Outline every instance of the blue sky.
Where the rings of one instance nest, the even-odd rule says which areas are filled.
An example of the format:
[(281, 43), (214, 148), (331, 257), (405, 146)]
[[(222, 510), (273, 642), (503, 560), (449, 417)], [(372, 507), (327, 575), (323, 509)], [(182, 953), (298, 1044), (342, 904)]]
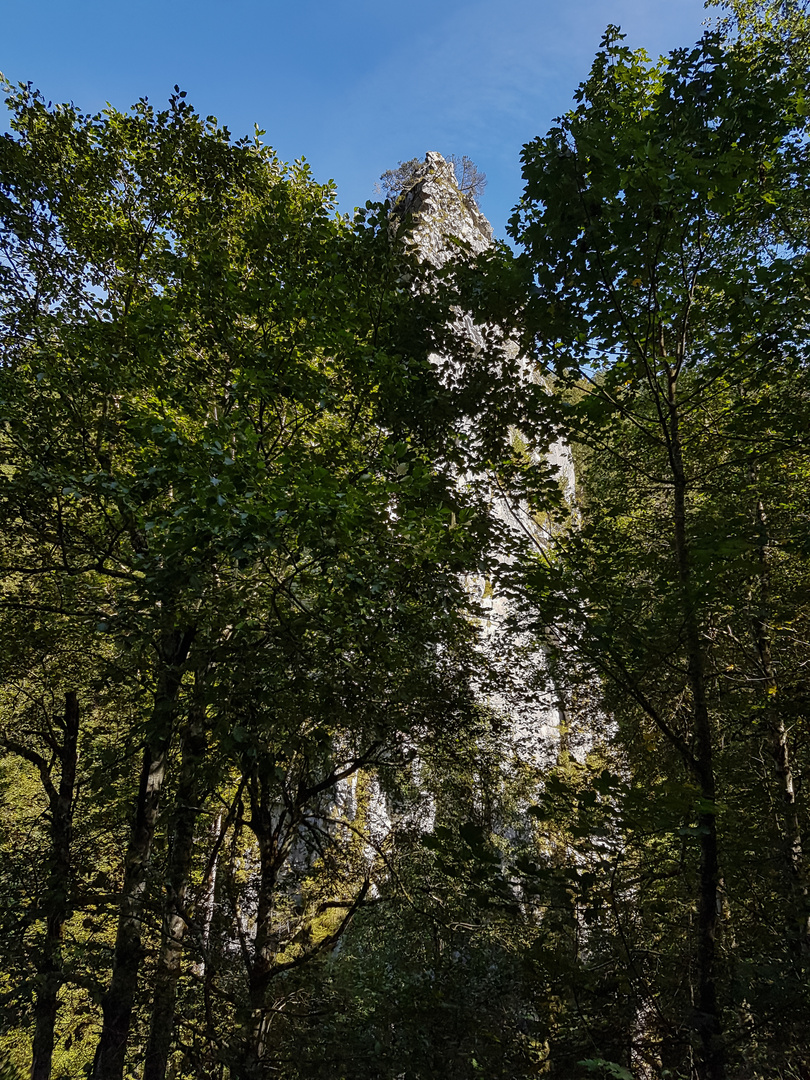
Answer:
[(0, 39), (0, 68), (11, 81), (32, 81), (49, 100), (72, 101), (84, 111), (97, 111), (108, 101), (121, 109), (145, 94), (157, 105), (164, 103), (176, 82), (188, 92), (188, 99), (203, 115), (214, 114), (237, 135), (251, 133), (255, 122), (267, 132), (265, 139), (285, 161), (306, 156), (318, 180), (335, 179), (343, 211), (372, 198), (374, 182), (382, 171), (428, 150), (470, 155), (489, 180), (481, 206), (500, 236), (521, 190), (519, 155), (522, 143), (546, 131), (554, 117), (569, 107), (576, 85), (586, 75), (606, 24), (621, 24), (632, 47), (644, 47), (653, 55), (696, 41), (707, 16), (702, 0), (415, 0), (396, 3), (373, 0), (233, 0), (227, 5), (206, 0), (125, 4), (117, 0), (3, 0)]

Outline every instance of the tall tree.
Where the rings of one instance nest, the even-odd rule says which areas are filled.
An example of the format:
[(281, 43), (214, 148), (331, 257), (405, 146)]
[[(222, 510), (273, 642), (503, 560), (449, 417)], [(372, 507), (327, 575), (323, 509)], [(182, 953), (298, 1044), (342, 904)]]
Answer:
[[(162, 1077), (171, 1051), (178, 980), (194, 920), (189, 901), (195, 874), (211, 875), (193, 830), (208, 798), (234, 807), (219, 841), (242, 858), (239, 836), (252, 828), (260, 854), (260, 896), (244, 951), (252, 994), (242, 1031), (259, 1032), (272, 1008), (266, 997), (270, 972), (303, 962), (309, 951), (279, 937), (273, 921), (280, 876), (305, 831), (326, 851), (342, 833), (326, 821), (339, 784), (363, 768), (387, 768), (407, 759), (408, 745), (455, 726), (468, 708), (476, 648), (460, 573), (481, 563), (490, 515), (474, 484), (459, 489), (454, 478), (508, 438), (509, 409), (479, 392), (486, 369), (500, 370), (499, 388), (517, 364), (501, 342), (480, 350), (451, 317), (460, 296), (447, 273), (430, 288), (402, 290), (430, 273), (392, 234), (384, 208), (368, 207), (352, 223), (334, 214), (334, 189), (314, 182), (305, 163), (286, 168), (257, 139), (234, 143), (226, 130), (196, 115), (178, 90), (163, 112), (142, 101), (130, 112), (83, 116), (70, 106), (49, 106), (28, 87), (8, 91), (13, 130), (0, 144), (3, 348), (0, 500), (4, 602), (9, 610), (91, 629), (87, 685), (65, 688), (93, 707), (120, 707), (129, 722), (113, 758), (130, 799), (128, 844), (118, 858), (115, 939), (93, 1072), (96, 1078), (122, 1077), (132, 1038), (145, 1030), (144, 996), (153, 1001), (146, 1073)], [(261, 1038), (232, 1063), (248, 1075), (259, 1067)], [(361, 875), (340, 902), (359, 903), (369, 887)], [(472, 413), (482, 421), (475, 440), (464, 433)], [(106, 782), (97, 795), (120, 805)]]
[[(692, 1009), (675, 1021), (693, 1030), (696, 1076), (717, 1080), (727, 1075), (728, 1039), (723, 1030), (730, 986), (724, 946), (735, 932), (723, 910), (733, 870), (721, 807), (742, 780), (733, 772), (729, 744), (741, 722), (724, 693), (733, 664), (721, 644), (726, 624), (754, 640), (757, 657), (748, 675), (764, 703), (774, 699), (764, 563), (752, 567), (752, 552), (768, 560), (763, 506), (786, 499), (785, 487), (764, 490), (773, 469), (785, 468), (806, 408), (803, 296), (808, 268), (802, 192), (806, 189), (805, 117), (796, 77), (776, 46), (725, 48), (717, 34), (657, 65), (623, 47), (617, 30), (610, 29), (574, 108), (548, 134), (523, 148), (525, 193), (510, 226), (534, 288), (527, 309), (533, 349), (558, 380), (561, 423), (580, 454), (584, 471), (582, 525), (559, 542), (559, 560), (539, 553), (526, 577), (528, 602), (538, 602), (552, 647), (574, 671), (578, 661), (602, 681), (628, 747), (641, 724), (694, 788), (692, 837), (696, 855)], [(786, 801), (791, 804), (783, 722), (765, 708)], [(793, 899), (801, 951), (806, 947), (806, 899), (800, 884)], [(793, 869), (803, 879), (793, 805), (782, 822), (791, 836)], [(780, 414), (774, 407), (792, 394), (795, 403)]]

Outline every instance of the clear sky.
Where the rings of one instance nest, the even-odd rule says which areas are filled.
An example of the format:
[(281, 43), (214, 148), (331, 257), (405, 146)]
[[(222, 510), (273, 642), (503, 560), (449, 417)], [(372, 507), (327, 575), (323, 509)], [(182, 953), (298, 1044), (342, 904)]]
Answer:
[(428, 150), (469, 155), (489, 179), (482, 206), (499, 236), (521, 191), (519, 155), (522, 144), (547, 130), (553, 118), (570, 106), (576, 85), (585, 77), (607, 23), (620, 24), (631, 47), (644, 47), (653, 55), (695, 42), (707, 16), (702, 0), (386, 0), (232, 0), (228, 3), (192, 0), (0, 0), (0, 68), (13, 82), (30, 80), (49, 100), (74, 102), (82, 111), (96, 111), (108, 102), (124, 110), (142, 95), (161, 106), (177, 82), (200, 113), (216, 115), (236, 136), (251, 133), (256, 122), (284, 161), (306, 156), (318, 180), (335, 179), (342, 209), (349, 210), (371, 197), (380, 172)]

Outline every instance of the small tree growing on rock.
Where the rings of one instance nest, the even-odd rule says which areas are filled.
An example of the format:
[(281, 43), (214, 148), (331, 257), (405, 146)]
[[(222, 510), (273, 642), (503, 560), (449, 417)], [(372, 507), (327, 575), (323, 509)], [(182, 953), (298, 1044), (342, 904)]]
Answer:
[[(480, 171), (472, 160), (466, 155), (460, 156), (453, 154), (446, 159), (453, 165), (458, 186), (461, 192), (475, 207), (479, 209), (479, 202), (487, 183), (486, 174)], [(399, 161), (397, 168), (385, 171), (376, 186), (376, 190), (390, 198), (395, 198), (418, 178), (424, 166), (423, 159), (413, 158), (405, 162)]]

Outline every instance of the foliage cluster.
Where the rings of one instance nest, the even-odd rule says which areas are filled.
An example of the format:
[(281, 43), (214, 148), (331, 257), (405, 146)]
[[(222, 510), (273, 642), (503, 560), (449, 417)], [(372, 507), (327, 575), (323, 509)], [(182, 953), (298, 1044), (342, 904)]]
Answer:
[[(720, 30), (654, 64), (610, 27), (572, 110), (523, 149), (525, 191), (509, 227), (519, 255), (494, 247), (475, 260), (463, 251), (440, 271), (421, 263), (380, 204), (346, 220), (303, 161), (286, 167), (256, 138), (238, 142), (175, 93), (167, 108), (87, 116), (8, 86), (14, 129), (0, 144), (2, 367), (0, 371), (0, 898), (0, 1073), (120, 1079), (449, 1080), (612, 1077), (622, 1080), (792, 1080), (809, 1075), (810, 884), (807, 839), (810, 458), (807, 308), (810, 289), (806, 6), (733, 0)], [(517, 753), (513, 727), (538, 718), (537, 657), (557, 730), (551, 755)], [(566, 492), (545, 455), (554, 439), (568, 443), (577, 465), (577, 492)], [(479, 631), (493, 598), (510, 613), (486, 646)], [(399, 192), (416, 166), (405, 161), (382, 181)]]
[[(201, 119), (177, 91), (164, 112), (142, 101), (130, 112), (88, 116), (9, 87), (12, 131), (1, 143), (3, 340), (0, 511), (2, 515), (2, 723), (5, 840), (2, 1009), (6, 1031), (32, 1031), (33, 1076), (59, 1071), (120, 1078), (124, 1072), (257, 1075), (271, 1056), (299, 968), (333, 948), (383, 872), (383, 801), (434, 742), (459, 738), (477, 721), (472, 688), (488, 679), (460, 574), (487, 558), (491, 515), (475, 484), (458, 487), (454, 477), (508, 443), (514, 362), (500, 346), (478, 356), (453, 326), (460, 293), (448, 276), (437, 280), (392, 236), (384, 207), (369, 205), (351, 222), (334, 214), (334, 191), (315, 182), (303, 161), (286, 167), (256, 138), (235, 143), (213, 118)], [(451, 381), (439, 356), (468, 360)], [(472, 414), (478, 419), (474, 438), (463, 429)]]

